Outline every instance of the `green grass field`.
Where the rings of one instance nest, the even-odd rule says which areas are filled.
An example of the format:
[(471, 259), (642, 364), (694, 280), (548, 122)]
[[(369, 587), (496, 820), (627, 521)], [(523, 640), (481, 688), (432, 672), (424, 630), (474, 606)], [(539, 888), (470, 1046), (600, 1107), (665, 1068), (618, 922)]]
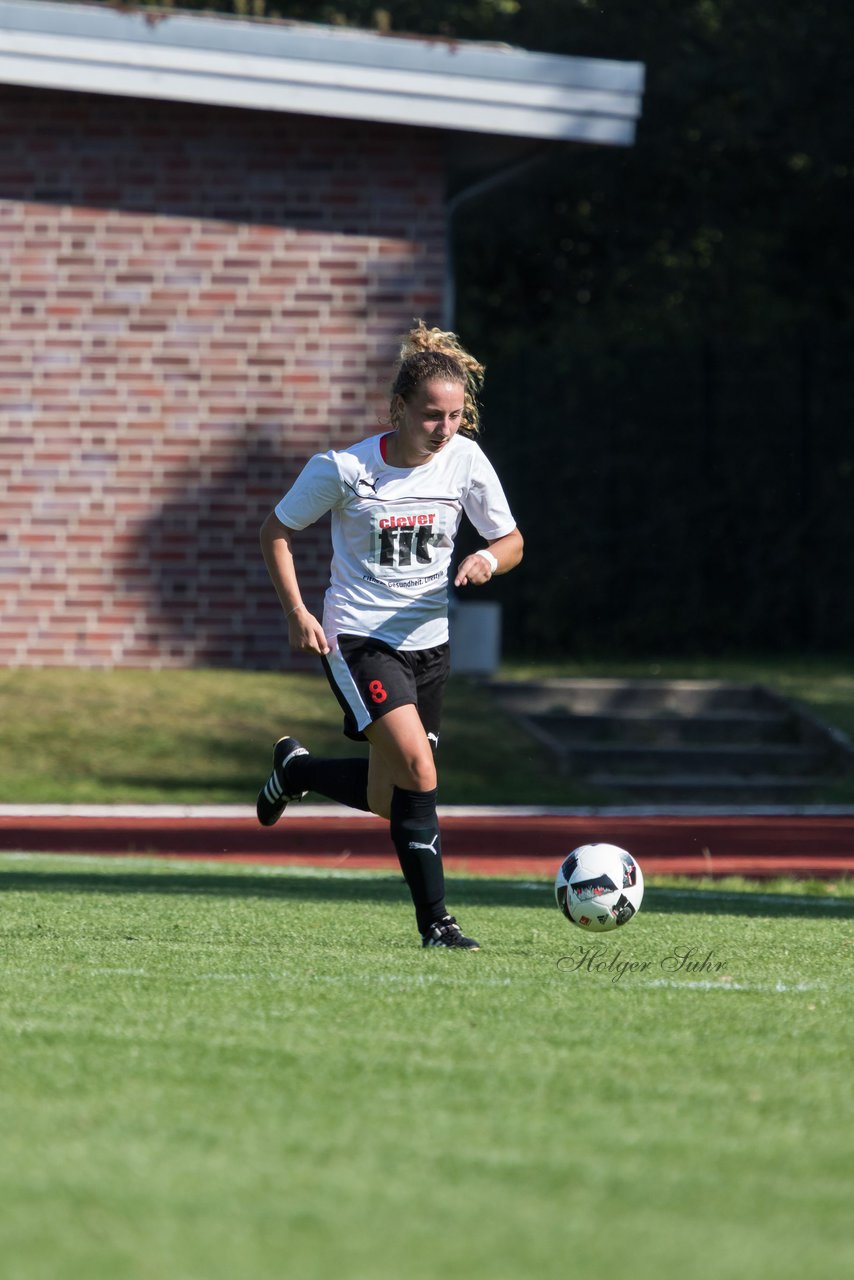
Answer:
[(380, 874), (0, 854), (0, 1255), (4, 1280), (282, 1280), (381, 1280), (630, 1277), (634, 1280), (718, 1280), (842, 1275), (854, 1268), (850, 1230), (851, 956), (854, 885), (652, 884), (638, 918), (586, 956), (591, 941), (562, 921), (546, 883), (451, 879), (449, 903), (485, 949), (476, 955), (420, 951), (400, 879)]
[[(341, 737), (339, 711), (323, 676), (211, 670), (168, 671), (44, 669), (0, 669), (0, 803), (251, 803), (269, 769), (271, 744), (287, 730), (320, 754), (351, 754), (355, 748)], [(475, 681), (456, 678), (449, 685), (442, 730), (440, 799), (443, 804), (518, 804), (569, 805), (608, 802), (580, 781), (559, 775), (551, 758), (499, 710), (487, 688)], [(502, 674), (512, 678), (554, 674), (710, 677), (769, 683), (854, 737), (854, 675), (851, 660), (827, 658), (688, 662), (582, 663), (507, 665)], [(819, 800), (854, 803), (854, 778), (831, 783)]]

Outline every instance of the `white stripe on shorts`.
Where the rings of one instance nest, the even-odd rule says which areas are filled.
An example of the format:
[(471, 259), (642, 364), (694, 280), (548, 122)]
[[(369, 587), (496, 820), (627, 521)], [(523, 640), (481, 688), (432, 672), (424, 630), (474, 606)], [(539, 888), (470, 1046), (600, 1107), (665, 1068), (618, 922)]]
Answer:
[(337, 647), (326, 656), (328, 664), (339, 691), (346, 702), (356, 724), (357, 730), (361, 732), (372, 723), (372, 718), (361, 696), (348, 666)]

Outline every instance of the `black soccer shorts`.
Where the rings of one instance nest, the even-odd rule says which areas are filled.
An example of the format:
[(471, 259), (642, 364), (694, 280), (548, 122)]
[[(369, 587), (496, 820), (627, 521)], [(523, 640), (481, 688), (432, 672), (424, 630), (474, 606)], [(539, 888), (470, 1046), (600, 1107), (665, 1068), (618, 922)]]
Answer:
[(450, 647), (448, 643), (424, 650), (396, 650), (382, 641), (366, 637), (345, 635), (337, 637), (337, 649), (322, 658), (327, 677), (344, 714), (343, 733), (353, 741), (365, 741), (364, 728), (398, 706), (414, 704), (434, 751), (438, 745), (443, 696), (450, 669)]

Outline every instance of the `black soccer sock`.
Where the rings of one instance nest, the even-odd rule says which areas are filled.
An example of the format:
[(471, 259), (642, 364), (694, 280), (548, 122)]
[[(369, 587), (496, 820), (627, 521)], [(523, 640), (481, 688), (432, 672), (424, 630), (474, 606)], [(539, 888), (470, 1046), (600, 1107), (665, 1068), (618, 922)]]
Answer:
[(439, 828), (436, 809), (437, 789), (426, 792), (416, 792), (395, 787), (392, 795), (390, 815), (390, 832), (415, 908), (418, 929), (423, 934), (433, 922), (446, 914), (444, 898), (444, 879)]
[(353, 808), (370, 812), (367, 796), (368, 774), (368, 758), (319, 758), (309, 754), (293, 757), (287, 769), (287, 781), (297, 789), (314, 792)]

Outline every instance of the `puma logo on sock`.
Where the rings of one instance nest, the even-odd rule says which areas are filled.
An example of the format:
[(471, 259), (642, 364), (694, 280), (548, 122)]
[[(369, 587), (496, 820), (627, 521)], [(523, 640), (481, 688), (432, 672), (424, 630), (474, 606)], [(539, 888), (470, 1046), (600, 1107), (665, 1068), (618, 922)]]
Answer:
[(411, 850), (421, 849), (428, 850), (436, 855), (438, 851), (435, 847), (436, 843), (439, 838), (439, 833), (437, 833), (429, 844), (415, 841), (410, 841), (407, 847)]

